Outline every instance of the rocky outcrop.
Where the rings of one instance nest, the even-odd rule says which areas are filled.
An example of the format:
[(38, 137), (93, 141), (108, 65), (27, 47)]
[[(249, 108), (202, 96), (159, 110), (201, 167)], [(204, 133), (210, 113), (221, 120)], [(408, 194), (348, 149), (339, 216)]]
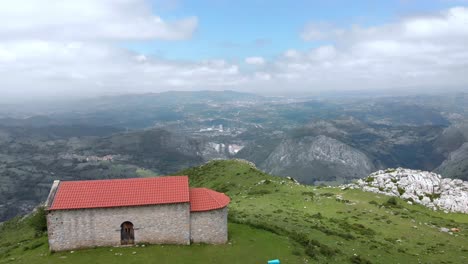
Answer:
[(355, 184), (351, 184), (345, 187), (352, 188), (358, 188), (366, 191), (383, 194), (391, 196), (396, 196), (406, 200), (410, 203), (418, 203), (435, 210), (442, 210), (446, 212), (455, 212), (468, 213), (468, 182), (458, 179), (442, 178), (439, 174), (423, 171), (398, 168), (394, 169), (380, 170), (371, 174), (366, 178), (358, 180)]

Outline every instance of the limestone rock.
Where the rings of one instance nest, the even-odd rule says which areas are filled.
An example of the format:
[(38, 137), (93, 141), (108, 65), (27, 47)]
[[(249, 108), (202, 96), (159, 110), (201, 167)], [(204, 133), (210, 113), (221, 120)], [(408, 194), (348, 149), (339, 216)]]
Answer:
[(418, 203), (435, 210), (442, 210), (446, 212), (453, 212), (468, 213), (468, 182), (458, 179), (443, 178), (438, 174), (425, 171), (413, 170), (401, 168), (375, 171), (366, 178), (358, 180), (355, 184), (346, 185), (347, 188), (358, 188), (370, 192), (379, 193), (391, 196), (396, 196), (414, 203)]

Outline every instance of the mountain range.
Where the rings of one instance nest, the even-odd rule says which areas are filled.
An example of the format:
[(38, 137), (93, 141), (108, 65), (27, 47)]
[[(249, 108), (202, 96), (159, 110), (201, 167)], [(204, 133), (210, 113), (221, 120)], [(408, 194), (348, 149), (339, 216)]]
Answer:
[(156, 94), (119, 96), (32, 106), (0, 108), (0, 201), (0, 221), (28, 212), (44, 199), (53, 180), (141, 177), (151, 175), (168, 174), (215, 159), (239, 158), (251, 161), (260, 169), (271, 174), (292, 177), (303, 183), (334, 185), (345, 184), (364, 177), (377, 170), (401, 167), (435, 172), (449, 178), (468, 179), (468, 94), (398, 97), (325, 97), (303, 98), (269, 97), (229, 91), (219, 92), (175, 92)]

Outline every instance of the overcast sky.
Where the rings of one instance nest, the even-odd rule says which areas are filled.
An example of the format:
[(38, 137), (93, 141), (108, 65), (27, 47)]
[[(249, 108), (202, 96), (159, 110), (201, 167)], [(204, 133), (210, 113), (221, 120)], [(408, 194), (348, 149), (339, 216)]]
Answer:
[(328, 1), (204, 0), (189, 1), (179, 0), (18, 0), (12, 1), (0, 0), (0, 99), (48, 97), (53, 96), (75, 96), (154, 92), (173, 90), (235, 90), (271, 94), (304, 93), (322, 91), (364, 90), (441, 89), (455, 88), (468, 90), (468, 0), (439, 0), (351, 1)]

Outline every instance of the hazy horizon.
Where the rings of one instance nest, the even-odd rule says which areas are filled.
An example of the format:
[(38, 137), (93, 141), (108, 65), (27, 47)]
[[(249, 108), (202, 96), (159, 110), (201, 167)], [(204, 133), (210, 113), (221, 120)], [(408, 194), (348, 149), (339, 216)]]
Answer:
[(68, 96), (64, 95), (59, 95), (37, 96), (31, 97), (27, 95), (23, 96), (10, 98), (0, 97), (0, 105), (5, 106), (21, 106), (26, 104), (43, 105), (60, 102), (64, 104), (71, 102), (79, 102), (89, 100), (94, 100), (107, 97), (136, 96), (154, 95), (172, 92), (205, 92), (209, 91), (218, 92), (235, 92), (252, 94), (266, 97), (291, 98), (302, 99), (300, 98), (315, 99), (352, 98), (367, 98), (390, 97), (423, 96), (450, 95), (455, 95), (461, 93), (468, 94), (468, 89), (461, 88), (445, 89), (425, 89), (414, 88), (410, 89), (396, 89), (374, 90), (352, 90), (344, 91), (340, 90), (305, 92), (290, 92), (266, 93), (251, 91), (242, 91), (229, 89), (221, 90), (208, 90), (204, 89), (196, 90), (169, 90), (142, 92), (102, 93), (104, 94), (89, 94)]

